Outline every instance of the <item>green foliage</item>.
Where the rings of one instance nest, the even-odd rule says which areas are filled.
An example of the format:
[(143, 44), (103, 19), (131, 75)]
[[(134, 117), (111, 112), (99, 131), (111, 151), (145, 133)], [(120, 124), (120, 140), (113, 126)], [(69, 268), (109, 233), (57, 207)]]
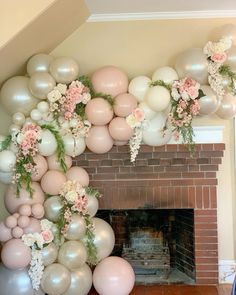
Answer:
[(95, 236), (94, 233), (93, 223), (91, 217), (87, 214), (83, 217), (85, 218), (86, 226), (86, 245), (88, 256), (87, 262), (91, 265), (95, 265), (98, 263), (97, 254), (97, 249), (94, 243)]
[(92, 187), (89, 187), (89, 186), (85, 188), (86, 194), (90, 196), (97, 197), (95, 198), (100, 198), (101, 196), (101, 195), (98, 190)]
[(157, 80), (155, 81), (154, 81), (150, 83), (150, 87), (159, 86), (165, 87), (168, 91), (171, 91), (171, 85), (168, 84), (161, 80)]
[(2, 151), (8, 149), (12, 141), (12, 137), (13, 136), (9, 135), (1, 142), (0, 143), (0, 151)]
[(230, 82), (229, 86), (228, 84), (228, 89), (231, 94), (236, 95), (236, 85), (235, 87), (236, 79), (236, 73), (235, 73), (231, 70), (230, 66), (226, 65), (221, 65), (219, 69), (219, 73), (223, 76), (227, 78)]

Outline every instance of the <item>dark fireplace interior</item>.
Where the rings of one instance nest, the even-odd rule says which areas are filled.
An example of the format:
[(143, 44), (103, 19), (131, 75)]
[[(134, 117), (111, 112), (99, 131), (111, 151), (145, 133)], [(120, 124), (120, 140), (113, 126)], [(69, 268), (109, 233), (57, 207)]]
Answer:
[(194, 231), (194, 210), (190, 209), (142, 209), (134, 210), (99, 210), (97, 216), (107, 221), (112, 227), (115, 233), (116, 239), (115, 246), (112, 255), (120, 256), (126, 259), (133, 266), (136, 276), (136, 284), (166, 284), (179, 283), (190, 284), (195, 282)]

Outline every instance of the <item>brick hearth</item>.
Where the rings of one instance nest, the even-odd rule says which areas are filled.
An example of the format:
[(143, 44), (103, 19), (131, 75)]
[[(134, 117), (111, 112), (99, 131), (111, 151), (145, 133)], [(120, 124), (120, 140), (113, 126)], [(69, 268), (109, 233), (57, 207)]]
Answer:
[(87, 170), (90, 175), (90, 184), (98, 189), (104, 195), (99, 204), (101, 209), (133, 209), (140, 208), (173, 209), (190, 208), (194, 209), (195, 256), (196, 284), (218, 284), (218, 249), (217, 226), (217, 196), (216, 192), (217, 180), (216, 172), (217, 172), (226, 145), (220, 144), (197, 144), (195, 156), (191, 158), (183, 145), (167, 145), (160, 147), (156, 147), (142, 146), (136, 161), (135, 166), (130, 163), (129, 158), (128, 146), (115, 147), (107, 154), (97, 155), (87, 151), (83, 154), (75, 159), (76, 165), (83, 167)]

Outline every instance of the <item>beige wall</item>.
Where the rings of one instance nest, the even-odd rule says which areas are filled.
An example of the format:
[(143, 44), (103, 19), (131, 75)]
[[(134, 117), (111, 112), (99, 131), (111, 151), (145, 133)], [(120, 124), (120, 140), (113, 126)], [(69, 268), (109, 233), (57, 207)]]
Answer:
[[(150, 75), (157, 67), (168, 65), (174, 65), (175, 58), (183, 50), (193, 47), (202, 47), (207, 41), (213, 29), (226, 23), (232, 23), (236, 24), (236, 20), (212, 19), (208, 20), (205, 19), (201, 20), (171, 20), (151, 21), (113, 22), (85, 23), (56, 48), (51, 53), (56, 56), (72, 56), (79, 62), (81, 70), (81, 74), (89, 74), (99, 67), (110, 64), (118, 66), (124, 69), (128, 74), (130, 78), (141, 74)], [(206, 124), (207, 125), (224, 125), (224, 140), (226, 144), (226, 150), (223, 162), (218, 173), (219, 180), (218, 193), (218, 203), (219, 207), (218, 214), (219, 242), (219, 258), (227, 260), (235, 259), (235, 242), (234, 233), (236, 229), (233, 223), (233, 216), (235, 215), (234, 188), (235, 177), (234, 154), (233, 120), (229, 121), (225, 121), (214, 117), (195, 120), (196, 125)]]

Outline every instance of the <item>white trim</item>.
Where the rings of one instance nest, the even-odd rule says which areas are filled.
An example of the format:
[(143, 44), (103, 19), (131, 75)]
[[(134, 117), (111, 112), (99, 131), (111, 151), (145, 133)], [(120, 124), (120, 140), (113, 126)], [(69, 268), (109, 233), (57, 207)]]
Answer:
[(234, 278), (236, 273), (236, 261), (234, 260), (220, 260), (219, 263), (219, 283), (222, 284), (229, 284), (233, 283)]
[(116, 21), (120, 21), (143, 20), (154, 20), (177, 19), (195, 19), (218, 18), (231, 18), (236, 17), (236, 10), (207, 10), (205, 11), (184, 11), (162, 12), (155, 12), (133, 13), (121, 13), (95, 14), (91, 14), (87, 21), (88, 22), (99, 22)]

